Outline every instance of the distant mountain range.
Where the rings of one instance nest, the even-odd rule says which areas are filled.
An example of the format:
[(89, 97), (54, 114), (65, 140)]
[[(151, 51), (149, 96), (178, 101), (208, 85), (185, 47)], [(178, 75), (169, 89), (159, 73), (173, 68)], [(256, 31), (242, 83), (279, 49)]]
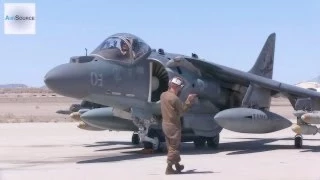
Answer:
[(24, 84), (0, 84), (0, 89), (12, 89), (27, 88), (33, 88), (46, 89), (46, 90), (48, 89), (47, 86), (43, 85), (45, 86), (38, 87), (34, 87), (28, 86)]
[(0, 88), (6, 89), (7, 88), (11, 88), (9, 89), (16, 88), (28, 88), (28, 86), (24, 84), (5, 84), (1, 85), (0, 83)]

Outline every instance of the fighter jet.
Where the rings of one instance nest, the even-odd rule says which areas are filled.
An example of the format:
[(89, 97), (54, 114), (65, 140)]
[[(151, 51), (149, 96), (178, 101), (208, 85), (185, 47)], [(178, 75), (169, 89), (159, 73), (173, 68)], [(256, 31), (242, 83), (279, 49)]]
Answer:
[[(219, 144), (219, 135), (223, 128), (240, 133), (268, 133), (278, 131), (291, 126), (296, 134), (294, 141), (295, 147), (302, 147), (302, 134), (315, 134), (320, 130), (311, 124), (320, 123), (320, 121), (304, 121), (305, 114), (309, 114), (320, 109), (320, 93), (272, 80), (273, 70), (276, 33), (270, 34), (253, 66), (248, 72), (238, 70), (201, 59), (194, 52), (190, 56), (166, 52), (163, 48), (153, 49), (142, 39), (132, 34), (126, 33), (118, 33), (107, 38), (95, 49), (88, 55), (71, 57), (69, 62), (55, 67), (46, 74), (44, 79), (46, 86), (58, 94), (101, 105), (99, 108), (86, 109), (80, 113), (81, 120), (88, 126), (101, 130), (133, 131), (132, 143), (137, 144), (141, 140), (146, 148), (152, 148), (156, 150), (162, 147), (164, 140), (164, 136), (161, 127), (161, 120), (160, 97), (161, 93), (167, 90), (169, 80), (175, 76), (182, 77), (185, 85), (179, 97), (183, 102), (189, 93), (193, 93), (198, 95), (197, 103), (181, 118), (182, 128), (182, 142), (193, 142), (195, 146), (199, 148), (206, 146), (213, 148), (217, 148)], [(294, 108), (297, 119), (296, 124), (278, 114), (269, 111), (271, 98), (280, 94), (288, 98)]]

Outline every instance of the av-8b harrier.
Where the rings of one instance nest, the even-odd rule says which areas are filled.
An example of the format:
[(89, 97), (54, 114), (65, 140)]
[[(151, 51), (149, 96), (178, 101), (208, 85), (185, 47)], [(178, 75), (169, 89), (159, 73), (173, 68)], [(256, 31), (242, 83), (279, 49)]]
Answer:
[[(314, 124), (320, 123), (320, 118), (314, 113), (320, 109), (320, 93), (307, 89), (301, 88), (272, 80), (274, 59), (275, 39), (276, 35), (274, 33), (269, 36), (253, 67), (247, 72), (242, 71), (220, 65), (200, 59), (196, 54), (188, 56), (166, 52), (162, 49), (152, 49), (141, 39), (134, 35), (126, 33), (118, 33), (106, 38), (90, 55), (71, 57), (69, 63), (59, 65), (48, 72), (45, 77), (45, 83), (50, 89), (59, 94), (99, 105), (99, 108), (81, 110), (81, 120), (88, 126), (96, 130), (133, 131), (132, 142), (138, 144), (140, 138), (146, 148), (159, 149), (164, 139), (161, 127), (160, 94), (168, 89), (168, 80), (175, 76), (179, 76), (184, 79), (185, 85), (179, 98), (184, 101), (189, 93), (199, 94), (197, 102), (182, 118), (182, 142), (193, 141), (196, 147), (202, 147), (206, 144), (210, 147), (216, 148), (219, 143), (219, 134), (223, 128), (240, 133), (268, 133), (277, 131), (291, 126), (296, 135), (294, 141), (296, 147), (302, 147), (302, 134), (315, 134), (320, 131)], [(287, 119), (278, 114), (269, 111), (271, 97), (279, 94), (286, 96), (294, 107), (297, 118), (297, 123), (293, 124)]]

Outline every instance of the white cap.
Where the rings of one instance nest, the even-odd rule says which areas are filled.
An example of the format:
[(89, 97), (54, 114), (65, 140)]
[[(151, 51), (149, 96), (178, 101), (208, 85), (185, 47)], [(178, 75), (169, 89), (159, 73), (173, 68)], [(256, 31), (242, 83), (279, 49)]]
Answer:
[(183, 87), (184, 86), (181, 78), (177, 77), (173, 77), (175, 78), (172, 78), (171, 83), (172, 83), (179, 86)]

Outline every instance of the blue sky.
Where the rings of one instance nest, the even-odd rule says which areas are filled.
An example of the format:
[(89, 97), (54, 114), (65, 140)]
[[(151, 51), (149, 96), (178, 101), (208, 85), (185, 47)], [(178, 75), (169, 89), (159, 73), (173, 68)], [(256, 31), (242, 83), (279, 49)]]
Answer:
[(85, 54), (85, 47), (90, 52), (109, 35), (119, 32), (127, 32), (137, 35), (145, 41), (153, 48), (164, 48), (165, 51), (186, 54), (197, 53), (199, 57), (220, 64), (245, 71), (249, 70), (254, 63), (268, 35), (273, 32), (277, 34), (274, 69), (274, 79), (292, 84), (311, 79), (320, 74), (320, 0), (300, 1), (296, 0), (280, 1), (276, 0), (260, 1), (245, 0), (239, 1), (211, 1), (163, 0), (159, 1), (145, 0), (134, 1), (130, 0), (115, 1), (103, 0), (90, 0), (85, 1), (75, 0), (20, 1), (2, 0), (0, 12), (3, 16), (3, 4), (13, 2), (36, 2), (36, 35), (4, 35), (3, 23), (4, 17), (0, 21), (2, 27), (0, 31), (0, 60), (1, 64), (0, 77), (0, 84), (13, 83), (22, 83), (32, 86), (42, 86), (45, 73), (50, 69), (57, 65), (68, 62), (70, 57)]

